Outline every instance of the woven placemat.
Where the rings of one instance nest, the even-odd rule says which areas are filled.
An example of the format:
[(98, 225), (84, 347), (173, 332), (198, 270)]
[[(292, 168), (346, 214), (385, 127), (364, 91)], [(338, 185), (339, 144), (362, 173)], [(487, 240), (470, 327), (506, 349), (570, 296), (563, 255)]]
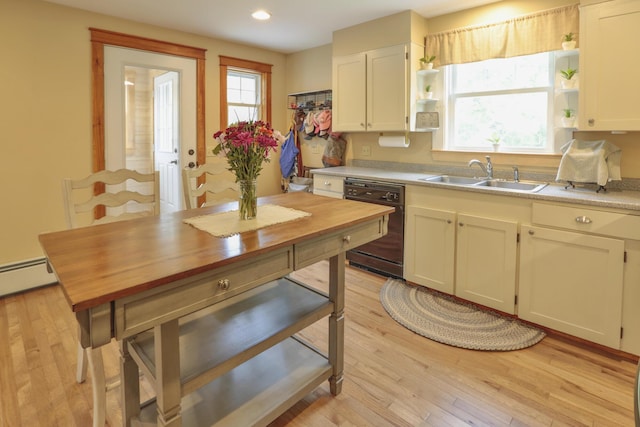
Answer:
[(200, 216), (185, 219), (184, 222), (209, 233), (217, 237), (229, 237), (244, 232), (263, 228), (272, 225), (291, 221), (311, 215), (310, 213), (290, 208), (270, 204), (266, 205), (259, 205), (256, 218), (249, 220), (240, 220), (238, 211), (235, 210)]
[(481, 310), (471, 304), (464, 304), (451, 298), (420, 286), (414, 286), (397, 279), (387, 279), (380, 292), (380, 299), (384, 308), (395, 321), (417, 334), (441, 343), (468, 349), (495, 351), (506, 351), (522, 349), (534, 345), (545, 337), (545, 333), (541, 330), (517, 320), (486, 310)]

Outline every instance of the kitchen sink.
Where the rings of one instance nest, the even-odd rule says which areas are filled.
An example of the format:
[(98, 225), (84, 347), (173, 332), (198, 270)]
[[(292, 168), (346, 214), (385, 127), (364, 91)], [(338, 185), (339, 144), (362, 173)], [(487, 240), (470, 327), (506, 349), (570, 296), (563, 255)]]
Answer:
[(435, 176), (420, 178), (421, 181), (446, 184), (459, 186), (492, 188), (510, 191), (534, 193), (539, 191), (546, 187), (547, 183), (528, 181), (511, 181), (496, 179), (480, 178), (476, 178), (460, 176), (441, 175), (439, 176)]
[(456, 176), (442, 175), (440, 176), (435, 176), (427, 178), (421, 178), (420, 180), (431, 182), (437, 182), (458, 185), (471, 185), (478, 184), (486, 180), (482, 178), (476, 178)]
[(477, 183), (473, 186), (481, 186), (497, 188), (508, 190), (520, 191), (529, 192), (537, 192), (544, 188), (547, 184), (546, 183), (530, 182), (523, 182), (507, 181), (491, 179), (492, 180), (485, 180)]

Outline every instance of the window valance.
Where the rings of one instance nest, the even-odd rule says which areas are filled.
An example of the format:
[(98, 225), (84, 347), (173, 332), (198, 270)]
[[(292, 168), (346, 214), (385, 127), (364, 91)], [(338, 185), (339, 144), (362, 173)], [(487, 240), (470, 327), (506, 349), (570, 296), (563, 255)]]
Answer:
[(436, 65), (443, 65), (472, 62), (495, 58), (503, 58), (531, 54), (548, 51), (558, 50), (562, 41), (562, 36), (570, 32), (578, 35), (579, 29), (579, 5), (575, 4), (517, 17), (506, 21), (479, 26), (467, 27), (434, 34), (426, 36), (426, 52), (436, 56)]

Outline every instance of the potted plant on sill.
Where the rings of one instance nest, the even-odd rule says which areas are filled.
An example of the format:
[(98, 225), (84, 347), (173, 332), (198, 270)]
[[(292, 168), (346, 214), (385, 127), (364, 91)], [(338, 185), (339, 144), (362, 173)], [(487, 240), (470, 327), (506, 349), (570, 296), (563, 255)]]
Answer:
[(561, 119), (562, 125), (563, 127), (568, 128), (573, 128), (575, 123), (575, 119), (574, 110), (568, 108), (564, 108), (566, 109), (563, 109), (563, 115)]
[(493, 148), (493, 151), (496, 152), (499, 150), (500, 142), (500, 136), (494, 135), (491, 137), (486, 139), (492, 144)]
[(575, 49), (576, 45), (576, 39), (575, 41), (576, 36), (574, 33), (570, 32), (564, 35), (563, 34), (562, 43), (562, 49), (565, 50), (570, 50)]
[(561, 75), (563, 79), (561, 83), (563, 89), (570, 89), (575, 87), (575, 84), (578, 78), (574, 79), (574, 78), (577, 72), (577, 70), (576, 69), (568, 68), (568, 69), (560, 71)]
[(433, 67), (433, 61), (434, 61), (436, 57), (434, 56), (428, 56), (428, 55), (418, 60), (420, 61), (421, 69), (432, 69)]

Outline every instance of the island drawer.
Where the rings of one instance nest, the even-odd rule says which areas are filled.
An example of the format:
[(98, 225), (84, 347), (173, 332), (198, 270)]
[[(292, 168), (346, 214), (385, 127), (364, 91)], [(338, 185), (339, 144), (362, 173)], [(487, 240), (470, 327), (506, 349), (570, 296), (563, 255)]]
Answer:
[(388, 215), (368, 222), (352, 227), (347, 230), (325, 235), (311, 241), (296, 245), (294, 258), (295, 269), (299, 269), (319, 261), (336, 255), (341, 252), (345, 252), (366, 243), (379, 238), (387, 234), (388, 228)]
[(640, 216), (633, 215), (622, 213), (598, 210), (580, 207), (552, 205), (543, 203), (533, 203), (532, 220), (533, 224), (541, 225), (597, 234), (613, 237), (635, 240), (640, 240)]
[(186, 315), (286, 275), (293, 271), (293, 247), (285, 247), (229, 266), (223, 267), (146, 291), (130, 297), (117, 300), (115, 304), (115, 338), (119, 340), (146, 330), (154, 326)]

